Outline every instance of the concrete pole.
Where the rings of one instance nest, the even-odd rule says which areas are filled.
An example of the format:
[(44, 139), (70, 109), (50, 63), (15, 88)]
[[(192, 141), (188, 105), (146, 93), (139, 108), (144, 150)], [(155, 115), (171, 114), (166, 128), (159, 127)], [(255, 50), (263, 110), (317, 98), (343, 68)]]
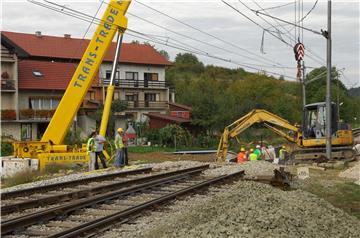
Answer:
[(332, 121), (331, 114), (332, 116), (331, 107), (331, 73), (332, 65), (331, 60), (332, 54), (331, 56), (332, 51), (331, 46), (331, 39), (332, 41), (331, 32), (331, 0), (328, 0), (328, 15), (327, 46), (327, 73), (326, 94), (326, 157), (331, 160), (331, 146), (332, 148), (331, 139), (331, 129)]
[(306, 72), (305, 69), (305, 63), (306, 62), (302, 61), (302, 72), (303, 70), (302, 75), (302, 89), (303, 105), (303, 109), (305, 108), (306, 104), (306, 92), (305, 77)]

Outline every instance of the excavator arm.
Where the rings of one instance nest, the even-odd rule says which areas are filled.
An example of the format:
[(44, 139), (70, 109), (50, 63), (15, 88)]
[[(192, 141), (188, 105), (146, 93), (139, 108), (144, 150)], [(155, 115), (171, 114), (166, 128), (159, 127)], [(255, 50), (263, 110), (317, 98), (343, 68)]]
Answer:
[[(229, 140), (235, 137), (251, 126), (256, 123), (264, 123), (266, 127), (267, 127), (273, 131), (277, 134), (288, 140), (292, 142), (297, 142), (299, 139), (301, 133), (298, 127), (292, 125), (286, 120), (280, 117), (265, 110), (255, 109), (226, 127), (225, 128), (223, 134), (221, 138), (218, 146), (217, 157), (225, 160), (228, 150), (229, 144)], [(280, 127), (294, 132), (294, 136), (290, 136), (286, 133), (276, 127)]]

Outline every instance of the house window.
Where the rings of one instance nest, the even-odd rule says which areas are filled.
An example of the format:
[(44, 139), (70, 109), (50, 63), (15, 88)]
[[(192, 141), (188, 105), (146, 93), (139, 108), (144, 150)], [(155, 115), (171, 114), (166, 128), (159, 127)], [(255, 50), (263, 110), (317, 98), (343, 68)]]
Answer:
[(60, 99), (56, 98), (30, 98), (30, 109), (39, 110), (49, 110), (56, 109), (60, 101)]
[[(105, 75), (105, 79), (110, 80), (111, 78), (111, 72), (113, 71), (109, 70), (106, 70)], [(119, 75), (119, 71), (116, 71), (115, 79), (120, 79)]]
[(145, 101), (152, 101), (152, 102), (156, 101), (156, 94), (154, 93), (145, 93)]
[(158, 74), (156, 73), (144, 73), (144, 80), (151, 81), (158, 81)]
[(125, 100), (128, 101), (138, 101), (138, 95), (136, 94), (128, 94), (126, 95), (125, 96)]
[(138, 80), (138, 72), (126, 72), (125, 75), (125, 79), (128, 80)]
[(24, 141), (28, 141), (32, 139), (32, 125), (30, 124), (21, 124), (21, 140)]
[(115, 91), (114, 94), (114, 98), (115, 100), (120, 99), (120, 92), (119, 91)]
[(95, 92), (94, 91), (90, 91), (89, 90), (88, 95), (89, 100), (95, 100)]

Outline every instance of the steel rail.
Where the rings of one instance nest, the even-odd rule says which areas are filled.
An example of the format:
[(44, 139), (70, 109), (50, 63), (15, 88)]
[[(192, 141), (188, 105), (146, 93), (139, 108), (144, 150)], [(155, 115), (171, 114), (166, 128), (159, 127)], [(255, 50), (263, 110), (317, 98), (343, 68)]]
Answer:
[[(51, 238), (63, 238), (78, 237), (84, 234), (88, 236), (93, 233), (110, 226), (115, 222), (119, 224), (126, 222), (128, 217), (139, 213), (144, 210), (149, 208), (157, 204), (160, 204), (185, 194), (191, 192), (198, 190), (224, 180), (242, 176), (244, 175), (244, 171), (239, 171), (228, 175), (224, 175), (204, 181), (199, 183), (177, 191), (138, 205), (116, 213), (81, 225), (53, 235), (49, 236)], [(121, 219), (126, 219), (120, 222), (119, 220)]]
[(53, 189), (60, 188), (68, 187), (77, 185), (82, 184), (86, 182), (93, 182), (100, 181), (113, 178), (126, 176), (131, 175), (144, 173), (148, 173), (152, 171), (151, 167), (147, 168), (143, 168), (125, 171), (121, 171), (116, 173), (106, 174), (98, 176), (85, 178), (81, 179), (64, 182), (51, 184), (32, 188), (30, 188), (19, 190), (9, 192), (1, 193), (1, 199), (3, 200), (16, 197), (28, 195), (40, 192), (45, 192)]
[(65, 215), (76, 210), (97, 204), (101, 203), (121, 197), (126, 196), (139, 192), (141, 192), (147, 189), (165, 184), (168, 184), (180, 180), (185, 179), (200, 173), (207, 168), (202, 167), (191, 171), (185, 172), (179, 175), (175, 175), (168, 177), (155, 180), (131, 187), (118, 190), (110, 192), (104, 194), (100, 194), (89, 198), (85, 198), (77, 200), (77, 201), (62, 205), (52, 208), (15, 218), (3, 221), (2, 220), (1, 227), (1, 233), (2, 235), (10, 233), (24, 227), (53, 219), (57, 217)]
[(78, 191), (70, 192), (58, 195), (54, 195), (37, 199), (1, 206), (1, 215), (5, 215), (11, 213), (21, 211), (26, 209), (49, 205), (56, 203), (69, 201), (71, 199), (78, 199), (96, 194), (103, 192), (108, 192), (115, 189), (119, 189), (128, 186), (152, 180), (167, 177), (174, 175), (179, 174), (190, 171), (200, 169), (206, 169), (210, 166), (208, 164), (195, 167), (179, 170), (152, 175), (134, 179), (132, 180), (116, 182), (110, 184), (104, 185), (100, 185), (92, 188), (84, 189)]

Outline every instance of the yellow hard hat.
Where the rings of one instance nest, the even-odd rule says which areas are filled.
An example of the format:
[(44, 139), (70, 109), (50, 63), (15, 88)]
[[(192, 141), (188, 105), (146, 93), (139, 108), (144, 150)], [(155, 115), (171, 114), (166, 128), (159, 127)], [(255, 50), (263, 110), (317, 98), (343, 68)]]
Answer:
[(241, 151), (245, 151), (245, 148), (242, 147), (240, 150)]
[(255, 150), (251, 149), (250, 148), (250, 152), (253, 152)]
[(118, 128), (117, 130), (119, 133), (124, 131), (123, 130), (122, 128)]

